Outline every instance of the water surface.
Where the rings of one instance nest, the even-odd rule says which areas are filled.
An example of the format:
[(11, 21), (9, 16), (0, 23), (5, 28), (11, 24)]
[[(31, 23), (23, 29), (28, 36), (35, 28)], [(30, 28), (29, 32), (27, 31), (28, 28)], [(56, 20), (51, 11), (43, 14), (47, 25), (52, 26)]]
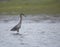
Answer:
[(17, 16), (18, 15), (13, 16), (7, 15), (3, 15), (1, 16), (0, 14), (0, 47), (60, 47), (60, 17), (56, 17), (45, 15), (36, 15), (38, 16), (34, 15), (36, 16), (29, 15), (25, 17), (23, 17), (23, 19), (22, 26), (18, 35), (16, 34), (17, 33), (9, 30), (14, 27), (19, 21), (19, 15)]

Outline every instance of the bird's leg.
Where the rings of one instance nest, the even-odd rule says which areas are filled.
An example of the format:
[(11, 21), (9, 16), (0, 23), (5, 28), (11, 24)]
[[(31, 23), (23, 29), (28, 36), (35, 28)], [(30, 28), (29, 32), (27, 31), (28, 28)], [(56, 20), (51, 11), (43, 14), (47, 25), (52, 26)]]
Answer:
[(17, 33), (19, 33), (19, 29), (18, 28)]
[(21, 35), (23, 34), (19, 34), (19, 28), (17, 31), (17, 34)]

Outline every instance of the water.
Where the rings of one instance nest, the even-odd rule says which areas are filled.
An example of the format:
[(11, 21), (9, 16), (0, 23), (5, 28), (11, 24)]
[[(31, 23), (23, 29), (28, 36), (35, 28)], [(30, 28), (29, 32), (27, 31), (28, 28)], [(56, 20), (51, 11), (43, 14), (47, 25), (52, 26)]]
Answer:
[(0, 47), (60, 47), (60, 17), (46, 16), (42, 15), (44, 16), (41, 15), (35, 16), (28, 15), (30, 16), (23, 17), (23, 18), (22, 26), (18, 35), (16, 32), (12, 31), (9, 30), (14, 27), (19, 21), (17, 20), (19, 20), (19, 16), (11, 16), (7, 15), (7, 17), (5, 14), (4, 16), (0, 16)]

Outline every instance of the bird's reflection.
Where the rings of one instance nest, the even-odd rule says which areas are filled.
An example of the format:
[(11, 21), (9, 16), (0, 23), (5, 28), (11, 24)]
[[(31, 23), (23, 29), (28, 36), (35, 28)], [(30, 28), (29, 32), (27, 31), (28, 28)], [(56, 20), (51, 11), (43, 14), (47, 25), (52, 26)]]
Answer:
[(26, 44), (28, 43), (24, 42), (25, 36), (24, 34), (16, 33), (12, 33), (13, 37), (17, 39), (20, 43), (18, 44), (23, 45), (28, 45)]
[(23, 34), (17, 33), (12, 33), (12, 35), (20, 35), (21, 36)]

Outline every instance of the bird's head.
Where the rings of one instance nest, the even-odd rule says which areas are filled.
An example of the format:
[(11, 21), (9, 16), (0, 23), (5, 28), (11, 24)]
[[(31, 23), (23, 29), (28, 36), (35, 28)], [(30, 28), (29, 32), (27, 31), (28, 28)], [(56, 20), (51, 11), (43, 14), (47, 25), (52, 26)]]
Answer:
[(20, 13), (20, 16), (24, 16), (24, 13)]
[(23, 13), (20, 13), (20, 17), (24, 16), (25, 17), (27, 16)]

